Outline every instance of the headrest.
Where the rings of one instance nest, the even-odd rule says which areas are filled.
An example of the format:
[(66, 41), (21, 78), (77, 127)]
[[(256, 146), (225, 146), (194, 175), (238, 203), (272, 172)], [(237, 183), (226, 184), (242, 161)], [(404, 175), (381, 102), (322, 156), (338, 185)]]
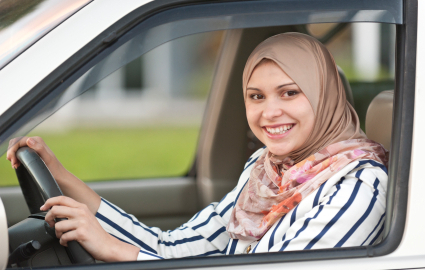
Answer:
[(368, 138), (375, 141), (380, 143), (388, 150), (390, 150), (391, 142), (392, 118), (393, 104), (393, 100), (394, 94), (393, 90), (388, 90), (380, 93), (373, 99), (368, 108), (366, 116), (366, 134)]

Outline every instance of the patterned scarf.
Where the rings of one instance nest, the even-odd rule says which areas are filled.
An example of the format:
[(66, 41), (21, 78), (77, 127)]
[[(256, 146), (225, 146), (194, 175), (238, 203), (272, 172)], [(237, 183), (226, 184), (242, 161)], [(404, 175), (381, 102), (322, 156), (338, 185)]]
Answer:
[(273, 224), (289, 212), (305, 198), (345, 166), (354, 161), (362, 159), (374, 160), (387, 166), (386, 151), (381, 144), (367, 139), (351, 139), (332, 144), (294, 165), (294, 161), (289, 158), (282, 160), (277, 159), (266, 149), (253, 166), (248, 182), (242, 191), (232, 213), (227, 229), (232, 238), (246, 240), (259, 240)]

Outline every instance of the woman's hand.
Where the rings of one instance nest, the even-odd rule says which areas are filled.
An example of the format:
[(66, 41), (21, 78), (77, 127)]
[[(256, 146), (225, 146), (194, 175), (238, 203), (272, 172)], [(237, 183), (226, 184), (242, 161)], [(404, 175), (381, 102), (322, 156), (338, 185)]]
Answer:
[[(63, 196), (59, 196), (47, 200), (40, 210), (44, 211), (51, 210), (45, 215), (45, 220), (51, 227), (55, 226), (56, 235), (60, 240), (60, 244), (66, 246), (69, 241), (75, 240), (81, 244), (95, 259), (108, 262), (113, 261), (127, 261), (136, 260), (139, 252), (140, 248), (120, 241), (109, 234), (103, 229), (93, 214), (86, 205), (78, 202), (68, 197)], [(66, 219), (55, 223), (56, 218), (68, 218)]]
[(50, 149), (45, 143), (42, 138), (38, 137), (19, 137), (13, 139), (9, 141), (9, 147), (7, 153), (7, 158), (11, 163), (12, 167), (15, 169), (20, 166), (20, 162), (16, 156), (16, 151), (21, 147), (27, 146), (36, 151), (43, 160), (55, 179), (57, 180), (64, 178), (67, 173), (67, 171), (59, 161), (54, 154)]
[(16, 151), (21, 147), (27, 146), (35, 150), (42, 159), (46, 165), (62, 191), (64, 195), (68, 196), (78, 201), (83, 203), (89, 207), (91, 213), (95, 214), (99, 207), (101, 201), (100, 197), (94, 191), (78, 178), (65, 169), (65, 168), (56, 157), (52, 151), (40, 137), (20, 137), (10, 140), (6, 158), (11, 162), (13, 168), (17, 169), (20, 163), (16, 156)]

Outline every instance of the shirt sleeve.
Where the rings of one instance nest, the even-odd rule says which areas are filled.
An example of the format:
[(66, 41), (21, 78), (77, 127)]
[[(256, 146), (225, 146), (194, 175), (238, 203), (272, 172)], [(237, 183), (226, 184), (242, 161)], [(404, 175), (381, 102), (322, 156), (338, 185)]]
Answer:
[[(293, 222), (280, 241), (276, 241), (269, 251), (280, 251), (301, 250), (368, 245), (375, 243), (379, 238), (383, 229), (383, 225), (385, 217), (387, 173), (385, 167), (379, 164), (379, 166), (371, 166), (369, 162), (366, 167), (361, 167), (348, 174), (343, 178), (327, 192), (321, 201), (302, 217), (296, 217), (296, 208), (293, 212)], [(315, 196), (320, 197), (320, 192), (317, 192)], [(278, 225), (275, 230), (279, 229)]]
[(103, 228), (110, 234), (120, 240), (141, 248), (138, 256), (138, 260), (145, 260), (175, 258), (216, 255), (225, 254), (230, 237), (226, 230), (226, 227), (233, 209), (234, 202), (247, 180), (249, 175), (249, 168), (254, 164), (263, 149), (259, 149), (247, 162), (237, 186), (230, 192), (219, 202), (212, 203), (196, 214), (186, 223), (174, 230), (164, 231), (155, 227), (149, 227), (138, 221), (136, 217), (127, 213), (115, 205), (103, 198), (102, 199), (96, 217)]
[(102, 227), (111, 235), (124, 242), (140, 247), (140, 252), (138, 256), (138, 260), (145, 260), (175, 258), (197, 256), (204, 256), (224, 253), (229, 239), (226, 227), (228, 219), (224, 217), (234, 205), (229, 198), (233, 197), (231, 192), (219, 203), (212, 203), (195, 215), (191, 220), (174, 230), (164, 231), (155, 227), (149, 227), (140, 222), (132, 215), (128, 214), (118, 207), (103, 198), (96, 216)]

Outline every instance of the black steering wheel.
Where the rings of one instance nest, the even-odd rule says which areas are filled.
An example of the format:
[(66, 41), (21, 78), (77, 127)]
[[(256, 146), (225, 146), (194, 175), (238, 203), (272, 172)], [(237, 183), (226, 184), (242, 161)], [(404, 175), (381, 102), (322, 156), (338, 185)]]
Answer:
[[(28, 147), (22, 147), (15, 153), (22, 166), (19, 166), (16, 170), (17, 177), (25, 199), (31, 214), (32, 214), (27, 220), (31, 218), (40, 220), (40, 216), (44, 220), (45, 213), (40, 213), (40, 207), (50, 198), (63, 195), (60, 189), (52, 175), (43, 161), (35, 151)], [(91, 264), (95, 263), (95, 259), (76, 241), (70, 241), (65, 248), (69, 258), (73, 264)], [(44, 221), (45, 234), (53, 234), (48, 225)], [(11, 229), (21, 223), (25, 223), (25, 220), (9, 228), (9, 235), (11, 235)], [(23, 231), (20, 227), (14, 231)], [(29, 226), (24, 224), (21, 227)]]

